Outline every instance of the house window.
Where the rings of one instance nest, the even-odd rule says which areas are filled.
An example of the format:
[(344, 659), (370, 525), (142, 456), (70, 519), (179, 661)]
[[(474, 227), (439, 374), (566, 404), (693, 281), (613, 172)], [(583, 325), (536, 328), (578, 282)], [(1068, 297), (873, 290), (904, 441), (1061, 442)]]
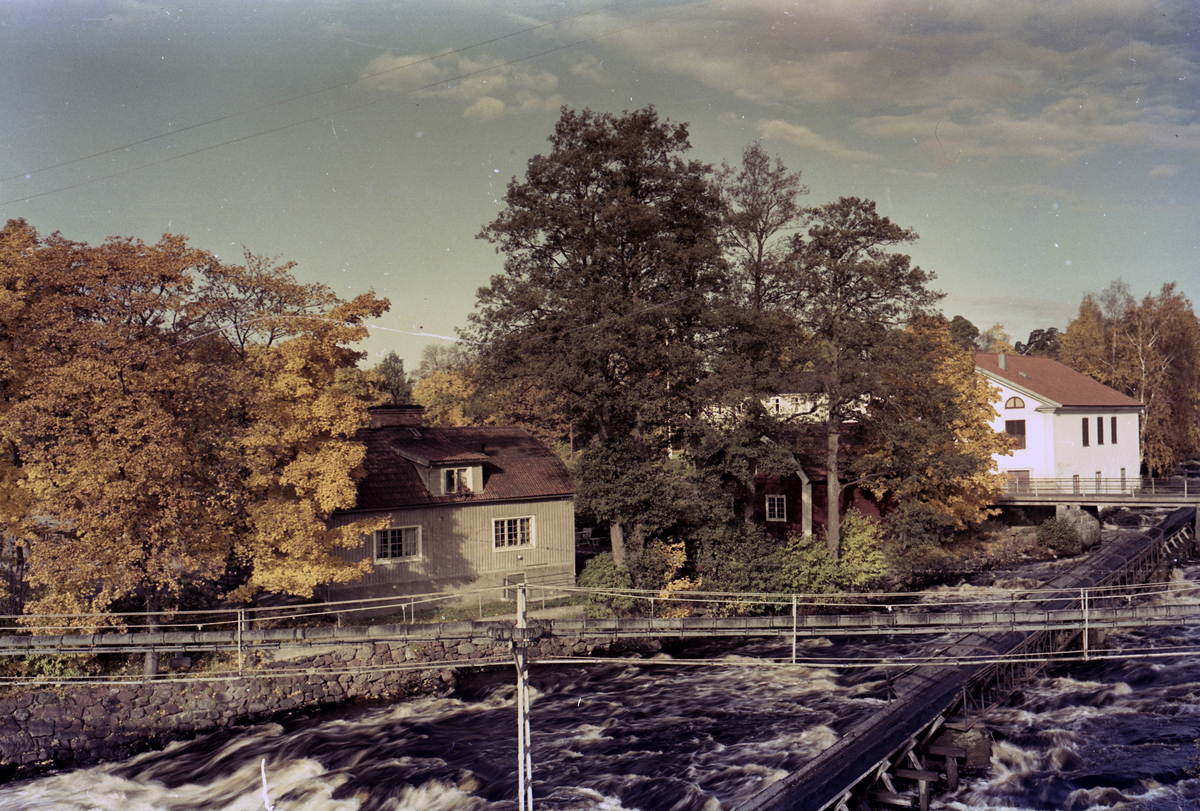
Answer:
[(1111, 417), (1110, 429), (1110, 444), (1117, 444), (1117, 416)]
[(466, 493), (471, 492), (470, 481), (470, 472), (469, 468), (460, 468), (458, 469), (448, 469), (444, 470), (444, 481), (443, 494)]
[(494, 549), (504, 549), (525, 546), (532, 546), (534, 542), (534, 525), (532, 517), (523, 517), (520, 518), (495, 519), (493, 524), (494, 534)]
[(1017, 440), (1017, 449), (1026, 449), (1026, 420), (1005, 420), (1005, 432)]
[(786, 496), (782, 495), (766, 495), (766, 520), (773, 522), (782, 522), (786, 521)]
[(1014, 396), (1007, 399), (1005, 406), (1006, 409), (1023, 409), (1025, 405), (1024, 401), (1018, 397)]
[(1104, 445), (1104, 426), (1103, 417), (1096, 417), (1096, 427), (1097, 445)]
[(782, 399), (779, 397), (773, 397), (771, 401), (772, 405), (773, 413), (777, 415), (781, 413), (781, 409)]
[(1086, 417), (1082, 419), (1082, 446), (1087, 447), (1090, 445), (1089, 432), (1089, 421)]
[(380, 530), (375, 533), (375, 561), (380, 562), (389, 562), (420, 559), (420, 526), (412, 526)]

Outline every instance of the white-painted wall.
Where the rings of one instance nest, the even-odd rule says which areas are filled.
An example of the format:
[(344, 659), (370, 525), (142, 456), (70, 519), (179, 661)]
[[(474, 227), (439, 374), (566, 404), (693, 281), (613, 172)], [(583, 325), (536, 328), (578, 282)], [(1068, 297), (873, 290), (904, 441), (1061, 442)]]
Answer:
[[(1139, 414), (1130, 411), (1072, 409), (1056, 410), (1042, 401), (992, 380), (1001, 392), (995, 405), (999, 415), (991, 422), (994, 430), (1004, 433), (1006, 420), (1026, 420), (1026, 449), (1014, 451), (1012, 455), (995, 457), (1001, 471), (1028, 471), (1031, 478), (1071, 478), (1076, 475), (1084, 479), (1093, 479), (1097, 473), (1104, 479), (1119, 479), (1123, 468), (1128, 479), (1138, 479), (1141, 457), (1139, 445)], [(1098, 444), (1096, 417), (1103, 417), (1105, 444)], [(1085, 417), (1089, 422), (1089, 445), (1085, 447), (1082, 442), (1082, 421)], [(1011, 397), (1018, 397), (1025, 402), (1023, 408), (1006, 408), (1005, 404)], [(1117, 444), (1111, 442), (1111, 422), (1114, 415), (1117, 419)]]

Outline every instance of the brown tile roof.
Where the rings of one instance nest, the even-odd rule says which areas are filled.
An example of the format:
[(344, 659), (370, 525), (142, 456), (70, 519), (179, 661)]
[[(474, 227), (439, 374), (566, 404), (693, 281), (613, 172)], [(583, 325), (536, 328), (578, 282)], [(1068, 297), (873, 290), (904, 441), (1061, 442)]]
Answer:
[(1134, 399), (1049, 358), (1005, 354), (1007, 369), (999, 369), (998, 353), (976, 353), (975, 366), (984, 373), (1017, 389), (1026, 391), (1054, 406), (1071, 407), (1139, 408), (1143, 405)]
[[(415, 435), (409, 428), (395, 426), (363, 429), (354, 437), (366, 445), (365, 478), (359, 482), (356, 510), (376, 510), (447, 503), (516, 500), (573, 496), (575, 487), (564, 463), (541, 443), (521, 428), (509, 427), (447, 428), (420, 428)], [(484, 489), (468, 495), (432, 495), (426, 488), (413, 462), (414, 458), (444, 464), (483, 465)]]

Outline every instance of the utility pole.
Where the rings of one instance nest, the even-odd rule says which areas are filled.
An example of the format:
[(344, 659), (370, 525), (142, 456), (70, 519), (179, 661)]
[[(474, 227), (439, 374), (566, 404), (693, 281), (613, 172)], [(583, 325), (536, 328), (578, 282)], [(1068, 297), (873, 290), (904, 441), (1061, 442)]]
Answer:
[(517, 692), (516, 696), (518, 728), (519, 811), (533, 811), (532, 792), (532, 766), (530, 736), (528, 672), (528, 664), (526, 640), (527, 616), (527, 600), (526, 583), (520, 583), (517, 588), (517, 618), (513, 646), (517, 675)]

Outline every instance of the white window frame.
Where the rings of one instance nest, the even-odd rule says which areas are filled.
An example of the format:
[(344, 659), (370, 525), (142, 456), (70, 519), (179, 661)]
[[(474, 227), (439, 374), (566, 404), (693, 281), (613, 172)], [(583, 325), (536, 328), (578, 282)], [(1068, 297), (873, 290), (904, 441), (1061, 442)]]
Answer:
[[(392, 563), (416, 561), (421, 559), (422, 545), (422, 531), (420, 525), (408, 526), (390, 527), (382, 530), (376, 531), (372, 537), (373, 547), (373, 558), (376, 563)], [(413, 554), (396, 556), (380, 556), (382, 536), (386, 533), (403, 533), (411, 530), (414, 534)], [(403, 553), (404, 543), (402, 534), (401, 539), (401, 550)]]
[[(532, 548), (536, 546), (536, 522), (534, 516), (519, 516), (493, 519), (493, 551), (498, 552), (516, 549)], [(508, 542), (515, 539), (516, 542)]]
[(444, 468), (441, 473), (443, 494), (452, 495), (450, 494), (472, 493), (471, 470), (468, 466), (463, 468)]
[(770, 522), (786, 522), (786, 496), (779, 494), (768, 494), (765, 498), (765, 504), (766, 520)]

